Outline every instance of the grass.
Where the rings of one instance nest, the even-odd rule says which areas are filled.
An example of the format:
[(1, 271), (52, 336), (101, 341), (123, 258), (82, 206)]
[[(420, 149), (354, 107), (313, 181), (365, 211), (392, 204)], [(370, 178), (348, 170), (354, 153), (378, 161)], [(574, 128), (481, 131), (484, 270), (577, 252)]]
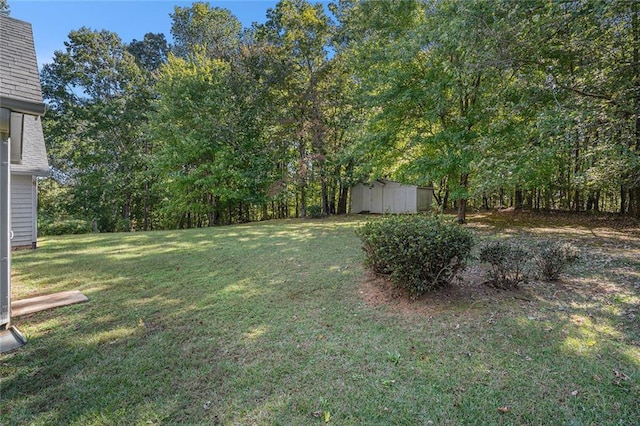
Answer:
[(430, 295), (415, 302), (367, 303), (362, 251), (353, 231), (362, 219), (347, 218), (305, 221), (277, 221), (219, 228), (166, 232), (51, 237), (41, 240), (41, 249), (13, 254), (13, 300), (62, 290), (81, 289), (91, 301), (14, 320), (14, 324), (27, 336), (28, 344), (16, 352), (0, 355), (0, 424), (300, 424), (613, 424), (634, 425), (640, 423), (640, 333), (638, 325), (640, 294), (640, 232), (524, 223), (512, 226), (495, 218), (476, 217), (471, 224), (480, 239), (503, 235), (527, 238), (553, 235), (579, 244), (587, 259), (560, 283), (535, 283), (517, 293), (489, 291), (466, 298)]

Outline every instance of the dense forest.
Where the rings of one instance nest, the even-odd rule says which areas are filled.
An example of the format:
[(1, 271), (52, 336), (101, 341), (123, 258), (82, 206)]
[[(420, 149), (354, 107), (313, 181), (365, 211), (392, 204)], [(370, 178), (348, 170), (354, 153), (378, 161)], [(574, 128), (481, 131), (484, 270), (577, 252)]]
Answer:
[(546, 210), (605, 211), (640, 217), (640, 0), (341, 0), (317, 5), (303, 0), (283, 0), (267, 12), (266, 23), (244, 28), (230, 11), (199, 2), (173, 9), (170, 44), (164, 34), (147, 33), (142, 40), (122, 41), (116, 33), (81, 28), (70, 33), (64, 47), (41, 71), (42, 88), (49, 110), (43, 120), (53, 178), (41, 182), (41, 219), (81, 220), (101, 231), (136, 230), (196, 227), (278, 218), (347, 213), (349, 188), (357, 182), (386, 177), (408, 183), (433, 186), (438, 209), (456, 209), (461, 223), (467, 210), (509, 207)]

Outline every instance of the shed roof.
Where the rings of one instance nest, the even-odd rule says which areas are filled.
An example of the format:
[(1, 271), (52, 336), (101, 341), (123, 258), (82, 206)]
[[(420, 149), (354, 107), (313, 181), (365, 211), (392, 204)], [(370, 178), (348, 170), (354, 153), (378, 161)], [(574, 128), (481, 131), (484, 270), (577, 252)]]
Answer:
[(384, 186), (388, 184), (405, 186), (408, 187), (414, 187), (420, 189), (429, 189), (433, 190), (433, 186), (428, 186), (413, 184), (408, 184), (397, 181), (393, 181), (385, 178), (379, 178), (369, 182), (359, 182), (358, 184), (362, 185), (371, 186), (377, 184)]
[(0, 97), (36, 103), (43, 103), (42, 94), (31, 24), (20, 20), (0, 15)]

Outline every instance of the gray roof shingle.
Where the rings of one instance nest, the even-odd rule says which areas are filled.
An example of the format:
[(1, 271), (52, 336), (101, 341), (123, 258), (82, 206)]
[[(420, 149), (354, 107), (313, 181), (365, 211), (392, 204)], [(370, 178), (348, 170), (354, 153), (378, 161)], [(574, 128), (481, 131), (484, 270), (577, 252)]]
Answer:
[[(43, 103), (42, 94), (31, 24), (20, 20), (0, 15), (0, 98), (7, 98), (36, 103)], [(27, 174), (41, 176), (49, 175), (49, 170), (41, 120), (37, 117), (25, 114), (23, 129), (23, 155), (21, 164), (11, 164), (11, 172), (17, 174)]]
[(31, 24), (20, 20), (0, 15), (0, 96), (33, 102), (42, 102), (42, 95)]

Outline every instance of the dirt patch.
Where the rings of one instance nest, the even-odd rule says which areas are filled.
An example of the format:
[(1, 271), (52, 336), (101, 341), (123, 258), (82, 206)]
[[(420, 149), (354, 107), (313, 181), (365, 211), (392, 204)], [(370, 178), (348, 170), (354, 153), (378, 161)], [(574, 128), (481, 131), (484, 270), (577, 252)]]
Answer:
[(581, 260), (556, 282), (530, 281), (514, 291), (498, 290), (485, 285), (486, 271), (483, 265), (472, 262), (451, 287), (426, 294), (412, 301), (405, 292), (393, 286), (385, 277), (367, 272), (359, 285), (360, 296), (371, 307), (385, 307), (388, 314), (432, 316), (486, 307), (493, 309), (499, 306), (530, 306), (542, 303), (563, 306), (588, 303), (605, 306), (613, 300), (624, 299), (626, 305), (631, 306), (640, 301), (640, 227), (637, 219), (608, 215), (537, 214), (526, 212), (505, 211), (470, 215), (470, 227), (478, 237), (478, 241), (498, 235), (530, 242), (539, 239), (561, 239), (577, 246), (581, 253)]
[(475, 265), (466, 268), (453, 285), (447, 288), (427, 293), (416, 299), (411, 299), (405, 290), (395, 287), (385, 276), (381, 276), (371, 272), (366, 272), (364, 278), (359, 285), (359, 291), (366, 304), (373, 307), (387, 307), (390, 314), (431, 316), (452, 312), (464, 311), (484, 306), (488, 303), (517, 302), (531, 302), (535, 297), (527, 286), (517, 290), (507, 291), (492, 288), (484, 283), (486, 279), (485, 271), (482, 267)]
[(579, 213), (562, 211), (537, 212), (528, 210), (517, 210), (511, 208), (507, 209), (469, 213), (467, 217), (470, 224), (480, 224), (486, 226), (492, 226), (501, 228), (508, 227), (561, 227), (597, 229), (623, 230), (640, 236), (640, 219), (629, 216), (610, 213), (583, 212)]

